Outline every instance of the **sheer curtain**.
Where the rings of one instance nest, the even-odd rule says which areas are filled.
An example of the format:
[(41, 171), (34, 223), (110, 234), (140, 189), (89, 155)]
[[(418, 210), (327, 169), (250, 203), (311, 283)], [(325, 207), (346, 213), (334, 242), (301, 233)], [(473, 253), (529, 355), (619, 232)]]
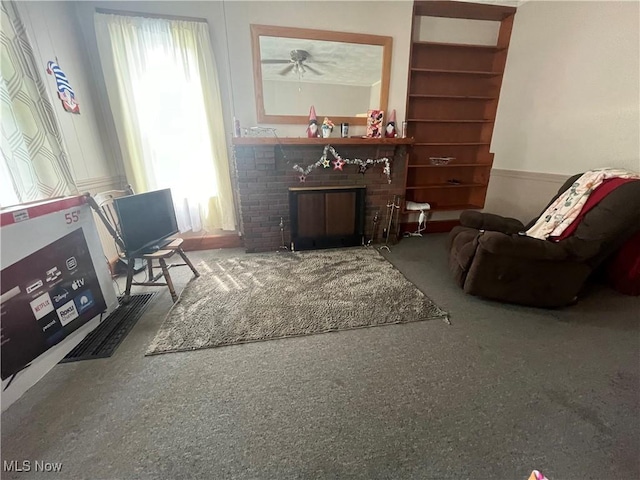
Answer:
[(162, 188), (171, 188), (179, 229), (183, 231), (192, 230), (235, 229), (235, 218), (220, 94), (207, 23), (95, 13), (95, 23), (100, 57), (128, 178), (136, 193)]

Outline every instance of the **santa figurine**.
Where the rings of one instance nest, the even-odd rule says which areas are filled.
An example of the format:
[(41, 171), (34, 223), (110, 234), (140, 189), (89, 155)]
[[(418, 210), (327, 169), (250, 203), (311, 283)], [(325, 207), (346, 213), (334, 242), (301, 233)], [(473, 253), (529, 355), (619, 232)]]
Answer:
[(314, 106), (311, 106), (309, 116), (309, 124), (307, 128), (307, 132), (308, 138), (315, 138), (320, 136), (320, 131), (318, 127), (316, 114)]
[(394, 108), (391, 113), (385, 130), (384, 135), (387, 138), (393, 138), (397, 137), (397, 133), (395, 123), (396, 125), (396, 112)]

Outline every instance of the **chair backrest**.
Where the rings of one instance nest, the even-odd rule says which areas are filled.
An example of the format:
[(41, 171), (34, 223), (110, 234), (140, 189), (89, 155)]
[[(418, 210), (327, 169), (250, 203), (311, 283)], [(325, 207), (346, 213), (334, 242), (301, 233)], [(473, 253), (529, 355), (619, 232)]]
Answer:
[(121, 233), (120, 224), (116, 210), (113, 204), (114, 199), (134, 194), (130, 185), (127, 185), (124, 190), (112, 190), (99, 193), (93, 196), (86, 192), (87, 201), (96, 213), (116, 242), (118, 249), (118, 254), (123, 257), (126, 255), (126, 247)]
[[(584, 259), (593, 269), (599, 265), (629, 239), (640, 230), (640, 181), (634, 181), (619, 186), (611, 192), (594, 207), (584, 215), (575, 231), (567, 238), (560, 241), (567, 250)], [(542, 211), (540, 215), (563, 193), (575, 183), (582, 173), (569, 177)], [(539, 217), (535, 217), (524, 229), (530, 229)]]
[(553, 197), (537, 216), (532, 219), (525, 227), (525, 231), (529, 229), (536, 223), (539, 218), (555, 200), (577, 181), (576, 180), (582, 176), (582, 173), (579, 173), (568, 178)]

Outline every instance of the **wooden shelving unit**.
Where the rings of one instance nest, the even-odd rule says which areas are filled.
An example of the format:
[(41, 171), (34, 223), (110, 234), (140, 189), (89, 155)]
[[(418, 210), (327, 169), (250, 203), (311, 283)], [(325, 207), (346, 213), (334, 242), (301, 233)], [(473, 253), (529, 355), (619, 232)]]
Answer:
[[(483, 209), (494, 154), (489, 151), (514, 16), (517, 9), (511, 7), (450, 1), (418, 1), (414, 1), (412, 41), (408, 79), (407, 109), (408, 135), (416, 140), (409, 151), (405, 191), (406, 200), (430, 203), (433, 210)], [(495, 21), (500, 23), (497, 44), (483, 45), (417, 40), (415, 34), (419, 18), (423, 16)], [(455, 157), (448, 165), (432, 165), (428, 157)]]

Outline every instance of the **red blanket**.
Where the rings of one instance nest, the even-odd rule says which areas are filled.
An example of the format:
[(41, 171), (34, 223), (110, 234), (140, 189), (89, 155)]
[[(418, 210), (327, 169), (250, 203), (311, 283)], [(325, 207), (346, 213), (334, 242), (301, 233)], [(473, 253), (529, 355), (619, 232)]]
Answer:
[(637, 296), (640, 295), (640, 231), (635, 236), (628, 240), (613, 256), (607, 267), (607, 281), (611, 287), (624, 294)]

